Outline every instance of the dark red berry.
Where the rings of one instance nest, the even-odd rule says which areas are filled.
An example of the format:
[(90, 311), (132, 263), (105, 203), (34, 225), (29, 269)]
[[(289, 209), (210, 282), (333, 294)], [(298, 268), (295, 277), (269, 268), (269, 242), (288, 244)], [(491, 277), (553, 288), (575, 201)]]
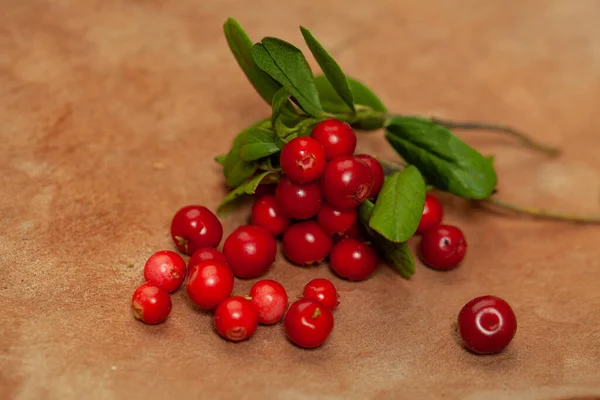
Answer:
[(226, 264), (227, 261), (224, 255), (218, 250), (214, 248), (210, 247), (203, 247), (205, 248), (200, 248), (195, 251), (191, 257), (188, 262), (188, 270), (195, 265), (199, 264), (201, 261), (210, 260), (214, 260)]
[(438, 225), (423, 234), (420, 244), (420, 252), (422, 261), (431, 268), (441, 270), (445, 270), (450, 269), (458, 265), (464, 258), (467, 248), (467, 243), (461, 230), (456, 227), (449, 225)]
[(258, 324), (258, 316), (256, 310), (249, 300), (238, 296), (234, 296), (226, 299), (219, 304), (215, 311), (214, 318), (215, 328), (222, 337), (228, 340), (236, 342), (249, 339), (253, 335), (257, 328)]
[(354, 152), (356, 147), (357, 139), (356, 135), (352, 128), (346, 123), (338, 120), (330, 119), (317, 124), (312, 130), (311, 137), (319, 142), (323, 145), (328, 160), (330, 160), (341, 155), (351, 156)]
[(283, 286), (278, 282), (271, 280), (260, 280), (253, 285), (250, 292), (251, 301), (257, 311), (259, 324), (273, 324), (281, 320), (287, 309), (288, 305), (288, 296)]
[(357, 218), (357, 211), (355, 208), (349, 209), (338, 209), (325, 202), (322, 205), (317, 215), (317, 220), (322, 229), (328, 234), (332, 236), (335, 234), (342, 235), (349, 230), (356, 224)]
[(282, 234), (289, 225), (290, 221), (289, 217), (283, 212), (282, 207), (280, 207), (275, 197), (271, 195), (267, 195), (256, 199), (252, 209), (252, 224), (267, 229), (274, 236), (278, 236)]
[(208, 310), (215, 308), (221, 302), (231, 295), (234, 284), (234, 277), (229, 267), (224, 263), (214, 260), (205, 260), (191, 267), (186, 285), (187, 292), (191, 300), (198, 306)]
[(376, 252), (368, 245), (355, 239), (350, 238), (346, 238), (337, 243), (333, 248), (330, 255), (330, 265), (334, 272), (341, 277), (352, 281), (363, 280), (368, 278), (375, 270), (378, 263), (378, 258)]
[(443, 207), (440, 201), (435, 197), (433, 195), (427, 194), (425, 200), (424, 207), (421, 219), (418, 227), (416, 233), (419, 234), (423, 234), (427, 231), (433, 228), (442, 222), (443, 214)]
[(330, 280), (322, 278), (318, 278), (312, 280), (305, 285), (303, 292), (304, 298), (315, 300), (331, 310), (334, 310), (339, 304), (339, 295), (334, 285)]
[(322, 174), (324, 170), (326, 161), (325, 151), (323, 145), (316, 140), (309, 137), (298, 137), (287, 143), (283, 148), (280, 155), (280, 164), (285, 174), (293, 181), (299, 183), (307, 183), (318, 179)]
[(327, 338), (333, 329), (334, 323), (334, 319), (331, 310), (315, 300), (309, 299), (301, 299), (292, 304), (286, 314), (284, 320), (284, 325), (287, 336), (292, 342), (301, 347), (306, 348), (314, 348), (320, 346)]
[(153, 254), (147, 261), (144, 267), (144, 277), (146, 281), (167, 291), (172, 292), (178, 289), (184, 281), (186, 273), (186, 265), (184, 260), (176, 253), (172, 251), (160, 251)]
[(276, 194), (276, 198), (279, 205), (283, 212), (291, 218), (298, 219), (308, 219), (316, 215), (320, 208), (322, 200), (321, 191), (318, 183), (314, 182), (306, 184), (298, 184), (291, 182), (289, 178), (284, 176), (277, 185)]
[(360, 154), (355, 156), (357, 158), (362, 161), (368, 165), (371, 171), (373, 178), (373, 184), (371, 189), (370, 198), (375, 198), (380, 191), (383, 185), (384, 181), (384, 172), (383, 168), (379, 162), (373, 157), (369, 155), (365, 154)]
[(162, 322), (167, 318), (170, 313), (172, 306), (170, 295), (167, 291), (149, 283), (144, 283), (135, 290), (132, 299), (132, 310), (134, 317), (148, 324), (157, 324)]
[(317, 264), (327, 257), (332, 247), (332, 238), (314, 221), (305, 221), (291, 225), (285, 232), (283, 238), (283, 251), (286, 257), (292, 262), (299, 265), (308, 265)]
[(507, 302), (500, 298), (488, 295), (476, 298), (468, 302), (461, 310), (458, 316), (458, 328), (464, 344), (468, 349), (477, 354), (493, 354), (501, 351), (508, 346), (515, 334), (517, 329), (517, 322), (516, 317), (511, 307)]
[(222, 239), (223, 231), (222, 226), (218, 218), (206, 207), (196, 205), (192, 205), (183, 208), (178, 211), (173, 218), (171, 226), (171, 234), (177, 248), (181, 251), (189, 255), (193, 254), (196, 250), (202, 247), (217, 247)]
[(259, 184), (255, 190), (254, 195), (257, 198), (259, 198), (266, 195), (274, 195), (276, 186), (276, 184), (270, 183), (268, 184)]
[(370, 169), (368, 165), (356, 158), (351, 156), (339, 156), (327, 163), (321, 182), (321, 191), (326, 200), (333, 206), (340, 209), (356, 208), (369, 197), (373, 183), (373, 177)]
[(277, 246), (276, 242), (271, 233), (263, 227), (246, 225), (239, 227), (230, 234), (224, 243), (223, 252), (234, 275), (240, 278), (248, 279), (255, 278), (266, 273), (276, 258)]

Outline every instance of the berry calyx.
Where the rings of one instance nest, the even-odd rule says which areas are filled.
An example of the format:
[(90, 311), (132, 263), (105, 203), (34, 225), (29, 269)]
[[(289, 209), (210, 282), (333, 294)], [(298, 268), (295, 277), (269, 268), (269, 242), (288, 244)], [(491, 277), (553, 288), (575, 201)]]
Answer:
[(276, 258), (277, 246), (276, 242), (271, 233), (263, 227), (246, 225), (239, 227), (228, 236), (223, 247), (223, 251), (228, 264), (234, 275), (240, 278), (247, 279), (255, 278), (266, 273)]
[(147, 324), (157, 324), (162, 322), (167, 318), (170, 313), (172, 306), (170, 295), (167, 291), (149, 283), (144, 283), (135, 290), (132, 299), (132, 311), (135, 318), (140, 320)]
[(334, 119), (330, 119), (319, 123), (313, 129), (310, 137), (321, 143), (323, 145), (328, 161), (338, 156), (351, 156), (354, 152), (356, 147), (357, 139), (356, 135), (352, 128), (347, 123)]
[(209, 310), (214, 308), (221, 302), (232, 294), (234, 283), (234, 277), (229, 267), (224, 263), (214, 260), (205, 260), (191, 267), (186, 285), (186, 289), (190, 299), (197, 305), (202, 308)]
[(215, 311), (214, 318), (215, 327), (218, 333), (225, 339), (236, 342), (246, 340), (252, 336), (256, 330), (258, 325), (258, 315), (251, 302), (243, 297), (234, 296), (226, 299), (219, 304)]
[(303, 291), (303, 298), (315, 300), (332, 311), (339, 305), (339, 295), (334, 285), (330, 280), (323, 278), (316, 278), (306, 284)]
[(188, 262), (188, 271), (194, 266), (198, 264), (202, 261), (208, 260), (212, 260), (227, 264), (227, 261), (224, 255), (218, 250), (214, 248), (210, 247), (203, 247), (205, 248), (200, 248), (195, 251), (191, 257)]
[(443, 216), (443, 207), (441, 203), (437, 198), (430, 194), (427, 194), (425, 200), (424, 207), (421, 219), (418, 227), (416, 231), (417, 234), (423, 234), (436, 226), (441, 223)]
[(271, 280), (258, 280), (252, 287), (250, 291), (251, 302), (257, 311), (259, 324), (273, 324), (281, 320), (287, 309), (288, 305), (288, 296), (283, 286), (278, 282)]
[(333, 206), (340, 209), (345, 209), (358, 207), (364, 201), (369, 198), (373, 184), (373, 176), (368, 165), (356, 158), (351, 156), (339, 156), (327, 163), (324, 173), (321, 179), (321, 191), (326, 200)]
[(375, 198), (380, 191), (384, 183), (384, 171), (382, 166), (377, 159), (369, 155), (365, 154), (361, 154), (354, 156), (362, 161), (369, 166), (373, 177), (373, 184), (371, 189), (370, 198)]
[(338, 209), (325, 202), (322, 205), (317, 215), (317, 220), (322, 229), (328, 234), (332, 236), (335, 234), (342, 236), (354, 226), (356, 225), (357, 219), (357, 211), (355, 208), (347, 209)]
[(292, 304), (286, 314), (284, 320), (284, 325), (285, 331), (289, 339), (295, 344), (300, 347), (307, 348), (315, 348), (323, 344), (333, 329), (334, 321), (332, 311), (315, 300), (309, 299), (301, 299)]
[(441, 270), (447, 270), (456, 267), (463, 259), (466, 253), (467, 247), (467, 242), (461, 230), (455, 226), (447, 225), (438, 225), (423, 234), (420, 244), (420, 253), (422, 261), (428, 266), (434, 269)]
[(218, 218), (208, 208), (197, 205), (193, 205), (182, 208), (178, 211), (173, 218), (171, 226), (171, 235), (175, 244), (180, 251), (189, 255), (193, 254), (198, 248), (205, 247), (217, 247), (222, 239), (223, 231), (222, 226)]
[(266, 195), (256, 199), (252, 209), (252, 223), (253, 225), (262, 227), (266, 229), (274, 236), (278, 236), (282, 234), (289, 225), (291, 219), (283, 212), (274, 195)]
[(378, 262), (378, 258), (376, 253), (370, 246), (355, 239), (350, 238), (346, 238), (337, 243), (333, 248), (330, 255), (330, 265), (334, 272), (341, 277), (353, 281), (355, 281), (367, 279), (376, 269)]
[(298, 137), (287, 143), (283, 148), (280, 155), (280, 164), (285, 174), (293, 181), (297, 183), (307, 183), (318, 179), (322, 174), (325, 167), (326, 159), (325, 150), (322, 144), (316, 140), (309, 137)]
[(333, 242), (331, 237), (314, 221), (304, 221), (291, 225), (285, 232), (283, 238), (283, 251), (285, 256), (293, 263), (300, 265), (308, 265), (317, 264), (327, 257), (331, 250)]
[(186, 266), (185, 262), (180, 255), (172, 251), (160, 251), (153, 254), (146, 262), (144, 268), (144, 277), (147, 282), (169, 292), (177, 290), (182, 284), (185, 278), (186, 272)]
[(314, 182), (305, 184), (301, 184), (293, 183), (288, 177), (284, 176), (277, 185), (276, 194), (276, 199), (278, 204), (285, 214), (291, 218), (298, 219), (308, 219), (316, 215), (320, 208), (322, 200), (321, 191), (318, 183)]

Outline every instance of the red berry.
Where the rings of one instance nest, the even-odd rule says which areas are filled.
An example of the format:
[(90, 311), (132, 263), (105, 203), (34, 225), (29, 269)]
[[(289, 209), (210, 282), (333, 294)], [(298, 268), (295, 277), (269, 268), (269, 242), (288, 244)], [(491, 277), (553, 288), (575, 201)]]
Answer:
[(188, 270), (195, 265), (199, 264), (201, 261), (210, 260), (214, 260), (226, 264), (227, 261), (224, 255), (218, 250), (214, 248), (210, 247), (203, 247), (205, 248), (200, 248), (195, 251), (191, 257), (188, 262)]
[(242, 297), (234, 296), (226, 299), (219, 304), (215, 311), (214, 318), (215, 328), (222, 337), (228, 340), (237, 342), (249, 339), (253, 335), (257, 328), (258, 324), (258, 315), (251, 302)]
[(266, 195), (274, 195), (276, 184), (270, 183), (268, 184), (259, 184), (255, 190), (254, 195), (257, 198), (259, 198)]
[(378, 258), (376, 253), (370, 246), (355, 239), (347, 238), (342, 240), (333, 247), (330, 257), (330, 265), (336, 274), (343, 278), (354, 281), (367, 279), (375, 270), (378, 263)]
[(160, 288), (149, 283), (144, 283), (135, 290), (132, 299), (132, 310), (134, 317), (148, 324), (157, 324), (162, 322), (169, 316), (172, 306), (171, 299), (169, 293), (163, 289)]
[(417, 234), (423, 234), (427, 231), (433, 228), (442, 222), (443, 214), (443, 207), (440, 201), (435, 197), (427, 193), (425, 201), (421, 220), (418, 227), (416, 231)]
[(208, 310), (212, 309), (225, 299), (230, 296), (234, 285), (234, 277), (229, 267), (224, 263), (214, 260), (205, 260), (191, 267), (186, 285), (187, 292), (191, 300), (198, 306)]
[(235, 276), (246, 279), (255, 278), (266, 273), (269, 268), (276, 259), (277, 245), (275, 240), (270, 232), (264, 228), (257, 226), (244, 225), (239, 227), (231, 233), (224, 243), (223, 252), (232, 271)]
[(326, 200), (333, 206), (340, 209), (354, 208), (358, 206), (367, 199), (370, 195), (373, 182), (373, 177), (370, 169), (368, 165), (356, 158), (351, 156), (339, 156), (327, 163), (321, 182), (321, 190)]
[(253, 225), (262, 227), (268, 230), (274, 236), (278, 236), (282, 234), (289, 225), (290, 221), (289, 217), (285, 214), (273, 195), (267, 195), (256, 199), (252, 209), (252, 223)]
[(305, 285), (303, 292), (304, 298), (315, 300), (331, 310), (335, 309), (339, 304), (338, 300), (339, 296), (335, 287), (330, 280), (322, 278), (318, 278), (312, 280)]
[(322, 174), (325, 167), (326, 159), (325, 151), (323, 145), (317, 141), (309, 137), (298, 137), (287, 143), (283, 148), (280, 155), (280, 164), (285, 174), (293, 181), (299, 183), (307, 183), (318, 179)]
[(332, 246), (332, 238), (314, 221), (305, 221), (291, 225), (284, 234), (283, 239), (283, 251), (286, 257), (292, 262), (299, 265), (308, 265), (317, 264), (328, 256)]
[(186, 273), (186, 265), (184, 260), (176, 253), (172, 251), (160, 251), (153, 254), (147, 261), (144, 267), (144, 277), (146, 281), (167, 291), (172, 292), (178, 289), (184, 281)]
[(421, 238), (420, 247), (420, 252), (422, 260), (425, 264), (434, 269), (443, 270), (451, 269), (459, 264), (464, 258), (467, 248), (467, 243), (461, 230), (456, 227), (449, 225), (437, 225), (437, 226), (425, 232)]
[(193, 254), (198, 248), (205, 247), (217, 247), (222, 239), (223, 231), (222, 226), (218, 218), (206, 207), (196, 205), (192, 205), (183, 208), (178, 211), (173, 218), (171, 226), (171, 234), (177, 248), (181, 251), (189, 255)]
[(306, 184), (298, 184), (291, 182), (289, 178), (284, 176), (277, 185), (276, 194), (276, 198), (279, 205), (285, 214), (294, 219), (308, 219), (316, 215), (320, 208), (322, 200), (321, 191), (318, 183), (314, 182)]
[(328, 234), (332, 236), (336, 234), (342, 235), (349, 230), (356, 224), (357, 218), (357, 211), (355, 208), (349, 209), (338, 209), (327, 203), (323, 203), (317, 215), (317, 220), (322, 229)]
[(375, 198), (380, 191), (383, 185), (384, 181), (384, 172), (383, 168), (379, 162), (373, 157), (369, 155), (365, 154), (361, 154), (354, 156), (357, 158), (367, 164), (369, 167), (373, 176), (373, 184), (371, 190), (370, 198)]
[(332, 159), (338, 156), (344, 155), (349, 156), (353, 154), (355, 150), (357, 141), (356, 135), (352, 128), (346, 123), (338, 120), (330, 119), (317, 124), (312, 130), (311, 137), (319, 142), (323, 145), (328, 160)]
[(273, 324), (281, 320), (288, 306), (288, 296), (283, 286), (278, 282), (271, 280), (260, 280), (253, 285), (250, 292), (251, 301), (257, 312), (259, 324)]
[(333, 328), (334, 322), (333, 314), (330, 309), (315, 300), (309, 299), (301, 299), (292, 304), (286, 314), (284, 320), (284, 325), (287, 336), (292, 342), (301, 347), (306, 348), (314, 348), (319, 346), (326, 340)]
[(500, 298), (488, 295), (476, 298), (468, 302), (461, 310), (458, 316), (458, 326), (461, 337), (466, 347), (473, 352), (479, 354), (493, 354), (502, 351), (512, 341), (517, 329), (517, 322), (516, 317), (511, 307), (507, 302)]

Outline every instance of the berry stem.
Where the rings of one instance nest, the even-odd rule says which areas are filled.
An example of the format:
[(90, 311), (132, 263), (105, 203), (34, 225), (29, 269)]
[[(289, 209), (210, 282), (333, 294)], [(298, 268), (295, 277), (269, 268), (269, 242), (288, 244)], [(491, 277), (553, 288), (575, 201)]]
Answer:
[(320, 308), (316, 308), (313, 314), (312, 315), (312, 319), (315, 319), (321, 315), (321, 311)]
[(524, 214), (539, 218), (555, 220), (578, 223), (600, 224), (600, 215), (584, 215), (570, 214), (530, 207), (526, 207), (511, 203), (495, 197), (491, 197), (483, 201), (483, 202), (494, 206), (520, 214)]

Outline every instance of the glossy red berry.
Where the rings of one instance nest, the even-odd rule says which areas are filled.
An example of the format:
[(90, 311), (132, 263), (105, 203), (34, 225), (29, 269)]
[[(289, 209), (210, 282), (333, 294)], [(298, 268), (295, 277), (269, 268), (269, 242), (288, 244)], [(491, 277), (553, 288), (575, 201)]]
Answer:
[(330, 280), (322, 278), (318, 278), (312, 280), (305, 285), (303, 292), (303, 298), (315, 300), (331, 310), (334, 310), (339, 304), (339, 295), (334, 285)]
[(346, 123), (338, 120), (330, 119), (317, 124), (312, 130), (311, 137), (321, 143), (324, 147), (327, 158), (329, 160), (342, 155), (351, 156), (354, 152), (356, 147), (357, 139), (356, 135), (352, 128)]
[(284, 176), (277, 185), (276, 194), (276, 198), (279, 205), (283, 212), (291, 218), (298, 219), (308, 219), (316, 215), (320, 208), (322, 200), (321, 191), (318, 183), (314, 182), (305, 184), (298, 184), (291, 182), (289, 178)]
[(500, 298), (492, 296), (482, 296), (469, 301), (461, 310), (458, 316), (458, 328), (464, 344), (471, 351), (478, 354), (492, 354), (500, 352), (512, 341), (517, 329), (517, 322), (516, 317), (511, 307), (507, 302)]
[(184, 281), (186, 273), (186, 265), (184, 260), (176, 253), (172, 251), (160, 251), (153, 254), (146, 262), (144, 268), (144, 277), (146, 281), (167, 291), (172, 292), (178, 289)]
[(167, 318), (170, 313), (172, 306), (170, 295), (167, 291), (149, 283), (144, 283), (135, 290), (132, 299), (132, 310), (134, 317), (148, 324), (157, 324), (162, 322)]
[(334, 319), (331, 310), (315, 300), (309, 299), (301, 299), (292, 304), (286, 314), (284, 320), (284, 327), (287, 335), (290, 340), (297, 345), (304, 348), (314, 348), (320, 346), (327, 338), (333, 329), (334, 323)]
[(355, 156), (357, 158), (362, 161), (368, 165), (371, 171), (373, 178), (373, 184), (371, 189), (370, 198), (375, 198), (380, 191), (384, 183), (384, 171), (381, 165), (378, 160), (371, 156), (366, 154), (360, 154)]
[(333, 242), (331, 237), (314, 221), (305, 221), (291, 225), (284, 234), (283, 239), (283, 251), (286, 257), (292, 262), (299, 265), (308, 265), (317, 264), (327, 257), (331, 250)]
[(220, 262), (226, 264), (227, 261), (224, 255), (218, 250), (214, 248), (210, 247), (203, 247), (205, 248), (200, 248), (195, 251), (191, 257), (188, 262), (188, 270), (195, 265), (199, 264), (202, 261), (208, 260), (212, 260)]
[(266, 273), (276, 258), (277, 246), (276, 242), (271, 233), (263, 227), (246, 225), (239, 227), (230, 234), (224, 243), (223, 252), (234, 275), (240, 278), (248, 279), (255, 278)]
[(467, 243), (461, 230), (456, 227), (449, 225), (437, 225), (437, 226), (425, 232), (421, 238), (420, 247), (421, 258), (424, 263), (433, 269), (444, 270), (450, 269), (458, 265), (464, 258), (467, 248)]
[(189, 255), (193, 254), (198, 248), (205, 247), (217, 247), (222, 239), (223, 231), (222, 226), (219, 220), (208, 208), (197, 205), (193, 205), (182, 208), (178, 211), (173, 218), (171, 226), (171, 234), (174, 242), (179, 250)]
[(266, 229), (274, 236), (278, 236), (282, 234), (289, 225), (290, 219), (283, 211), (282, 207), (278, 203), (274, 195), (266, 195), (256, 199), (252, 209), (252, 223), (253, 225), (262, 227)]
[(251, 302), (243, 297), (234, 296), (226, 299), (219, 304), (215, 311), (214, 318), (215, 328), (222, 337), (228, 340), (236, 342), (249, 339), (253, 335), (257, 328), (258, 324), (258, 315)]
[(285, 174), (293, 181), (299, 183), (306, 183), (319, 179), (324, 170), (326, 161), (325, 149), (322, 144), (316, 140), (309, 137), (298, 137), (287, 143), (283, 148), (280, 154), (280, 164)]
[(288, 296), (283, 286), (278, 282), (271, 280), (259, 280), (251, 288), (250, 293), (251, 301), (257, 312), (259, 324), (273, 324), (281, 320), (287, 309), (288, 305)]
[(321, 182), (321, 191), (326, 200), (333, 206), (340, 209), (356, 208), (370, 196), (373, 183), (373, 177), (370, 169), (368, 165), (356, 158), (351, 156), (339, 156), (327, 163)]
[(332, 236), (335, 234), (342, 235), (356, 225), (357, 219), (357, 211), (355, 208), (347, 209), (338, 209), (325, 202), (322, 205), (317, 215), (317, 220), (322, 229), (328, 234)]
[(186, 285), (187, 292), (192, 302), (201, 307), (208, 310), (215, 308), (221, 302), (232, 294), (234, 283), (234, 277), (228, 266), (224, 263), (214, 260), (205, 260), (191, 267)]
[(378, 262), (378, 258), (376, 252), (368, 245), (355, 239), (347, 238), (342, 240), (333, 247), (330, 256), (330, 265), (334, 272), (341, 277), (352, 281), (363, 280), (368, 278), (376, 269)]
[(441, 223), (443, 216), (443, 207), (440, 201), (435, 197), (433, 195), (427, 194), (425, 200), (424, 207), (421, 219), (418, 227), (416, 233), (419, 234), (423, 234), (427, 231), (433, 228)]

